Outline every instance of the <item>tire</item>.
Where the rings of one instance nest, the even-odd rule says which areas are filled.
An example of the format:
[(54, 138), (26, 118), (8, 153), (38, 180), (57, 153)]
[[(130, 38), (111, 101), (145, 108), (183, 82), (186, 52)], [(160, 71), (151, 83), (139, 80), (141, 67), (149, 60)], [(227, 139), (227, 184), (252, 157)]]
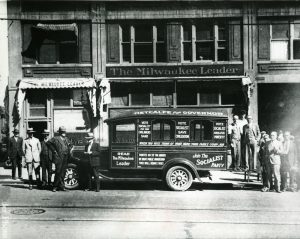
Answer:
[(4, 168), (11, 168), (12, 166), (12, 162), (10, 160), (6, 160), (4, 163)]
[(166, 179), (166, 183), (169, 188), (174, 191), (184, 191), (190, 188), (191, 184), (192, 186), (193, 178), (191, 172), (186, 168), (182, 166), (176, 166), (172, 167), (167, 171), (165, 181)]
[(78, 170), (77, 165), (73, 164), (68, 164), (65, 175), (64, 180), (64, 182), (65, 188), (70, 189), (77, 189), (79, 186), (79, 174)]

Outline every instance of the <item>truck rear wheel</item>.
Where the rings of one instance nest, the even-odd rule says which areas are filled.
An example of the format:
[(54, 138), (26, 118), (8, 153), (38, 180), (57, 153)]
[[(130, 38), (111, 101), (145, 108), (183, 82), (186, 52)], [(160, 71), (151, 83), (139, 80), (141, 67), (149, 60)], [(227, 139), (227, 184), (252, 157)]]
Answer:
[(169, 188), (174, 191), (184, 191), (188, 189), (192, 184), (193, 178), (191, 172), (186, 168), (182, 166), (174, 166), (169, 169), (166, 174), (166, 182)]
[(70, 189), (77, 189), (79, 186), (79, 173), (76, 165), (74, 164), (68, 164), (65, 175), (64, 180), (65, 188)]

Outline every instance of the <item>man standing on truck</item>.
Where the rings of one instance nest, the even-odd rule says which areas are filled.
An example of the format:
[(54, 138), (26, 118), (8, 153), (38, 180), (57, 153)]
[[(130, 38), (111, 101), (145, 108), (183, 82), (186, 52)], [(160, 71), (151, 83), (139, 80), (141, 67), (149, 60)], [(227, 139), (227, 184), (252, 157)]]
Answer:
[(68, 160), (70, 156), (71, 146), (71, 144), (69, 140), (66, 136), (66, 129), (64, 126), (60, 126), (58, 131), (59, 135), (54, 137), (47, 141), (47, 144), (52, 151), (53, 163), (54, 161), (55, 167), (55, 175), (52, 192), (56, 192), (58, 189), (62, 191), (66, 191), (64, 184), (64, 178)]
[(237, 115), (234, 115), (233, 118), (233, 122), (230, 126), (229, 135), (230, 133), (230, 141), (232, 160), (232, 166), (234, 171), (241, 171), (240, 166), (241, 150), (241, 146), (240, 142), (241, 138), (241, 133), (240, 128), (238, 124), (238, 119), (239, 119)]
[(245, 170), (248, 171), (253, 164), (256, 159), (257, 150), (258, 142), (260, 139), (261, 133), (260, 135), (260, 130), (258, 125), (253, 123), (253, 121), (252, 116), (248, 115), (247, 118), (248, 124), (244, 125), (243, 130), (243, 138), (244, 142), (243, 143), (245, 147)]

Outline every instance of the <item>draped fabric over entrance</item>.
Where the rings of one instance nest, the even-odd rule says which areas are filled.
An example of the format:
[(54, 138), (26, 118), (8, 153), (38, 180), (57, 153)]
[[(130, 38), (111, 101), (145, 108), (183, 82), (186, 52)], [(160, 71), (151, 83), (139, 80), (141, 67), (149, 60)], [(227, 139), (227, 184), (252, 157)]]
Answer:
[(94, 117), (96, 117), (96, 84), (94, 78), (39, 78), (31, 79), (24, 78), (19, 82), (18, 86), (18, 90), (15, 101), (16, 106), (18, 114), (20, 119), (22, 115), (23, 102), (25, 98), (27, 88), (28, 89), (48, 89), (71, 88), (87, 88), (88, 92), (89, 100)]

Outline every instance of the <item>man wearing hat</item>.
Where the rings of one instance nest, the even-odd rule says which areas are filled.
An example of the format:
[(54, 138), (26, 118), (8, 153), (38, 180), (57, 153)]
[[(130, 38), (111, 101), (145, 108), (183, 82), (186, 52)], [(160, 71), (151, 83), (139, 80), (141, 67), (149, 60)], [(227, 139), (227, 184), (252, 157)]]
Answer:
[(32, 190), (33, 178), (32, 179), (33, 170), (35, 171), (36, 181), (37, 179), (37, 184), (40, 185), (40, 159), (41, 145), (39, 139), (35, 138), (33, 135), (34, 131), (33, 128), (28, 128), (27, 132), (28, 136), (24, 141), (23, 144), (23, 149), (25, 156), (25, 161), (27, 168), (29, 179), (29, 189)]
[(260, 130), (258, 125), (253, 123), (253, 121), (252, 116), (248, 115), (247, 118), (248, 124), (244, 125), (243, 130), (243, 141), (245, 153), (245, 169), (246, 171), (250, 169), (250, 166), (254, 166), (254, 161), (256, 158), (257, 149), (258, 143), (260, 139), (261, 133), (260, 135)]
[(230, 133), (230, 142), (232, 158), (232, 162), (233, 170), (238, 171), (240, 171), (240, 164), (241, 152), (240, 154), (241, 147), (240, 143), (241, 137), (241, 133), (240, 128), (238, 124), (238, 119), (239, 119), (237, 115), (234, 115), (233, 118), (233, 122), (230, 126), (229, 135)]
[(100, 181), (99, 177), (98, 168), (100, 165), (100, 145), (96, 142), (95, 142), (93, 133), (88, 133), (87, 137), (85, 137), (88, 142), (85, 147), (85, 154), (88, 156), (87, 181), (88, 182), (87, 187), (88, 190), (91, 190), (92, 186), (92, 177), (93, 175), (96, 183), (96, 192), (99, 192), (100, 188)]
[(42, 172), (42, 188), (45, 188), (48, 184), (49, 188), (51, 186), (52, 168), (52, 152), (47, 144), (48, 139), (49, 141), (49, 137), (50, 131), (46, 129), (42, 132), (42, 134), (44, 137), (43, 141), (41, 143), (41, 155), (40, 153)]
[(59, 189), (62, 191), (66, 191), (64, 183), (64, 178), (68, 160), (70, 156), (71, 147), (72, 147), (70, 142), (68, 138), (66, 136), (66, 129), (64, 126), (60, 126), (58, 131), (59, 135), (54, 137), (47, 141), (47, 143), (46, 143), (52, 151), (52, 154), (53, 162), (55, 165), (55, 176), (53, 186), (53, 190), (51, 191), (55, 192)]
[(19, 136), (19, 131), (18, 129), (14, 129), (13, 131), (13, 135), (9, 140), (9, 147), (8, 156), (12, 164), (12, 179), (16, 180), (16, 168), (18, 168), (18, 175), (19, 179), (22, 179), (22, 157), (24, 156), (23, 147), (22, 149), (23, 142), (23, 138)]

